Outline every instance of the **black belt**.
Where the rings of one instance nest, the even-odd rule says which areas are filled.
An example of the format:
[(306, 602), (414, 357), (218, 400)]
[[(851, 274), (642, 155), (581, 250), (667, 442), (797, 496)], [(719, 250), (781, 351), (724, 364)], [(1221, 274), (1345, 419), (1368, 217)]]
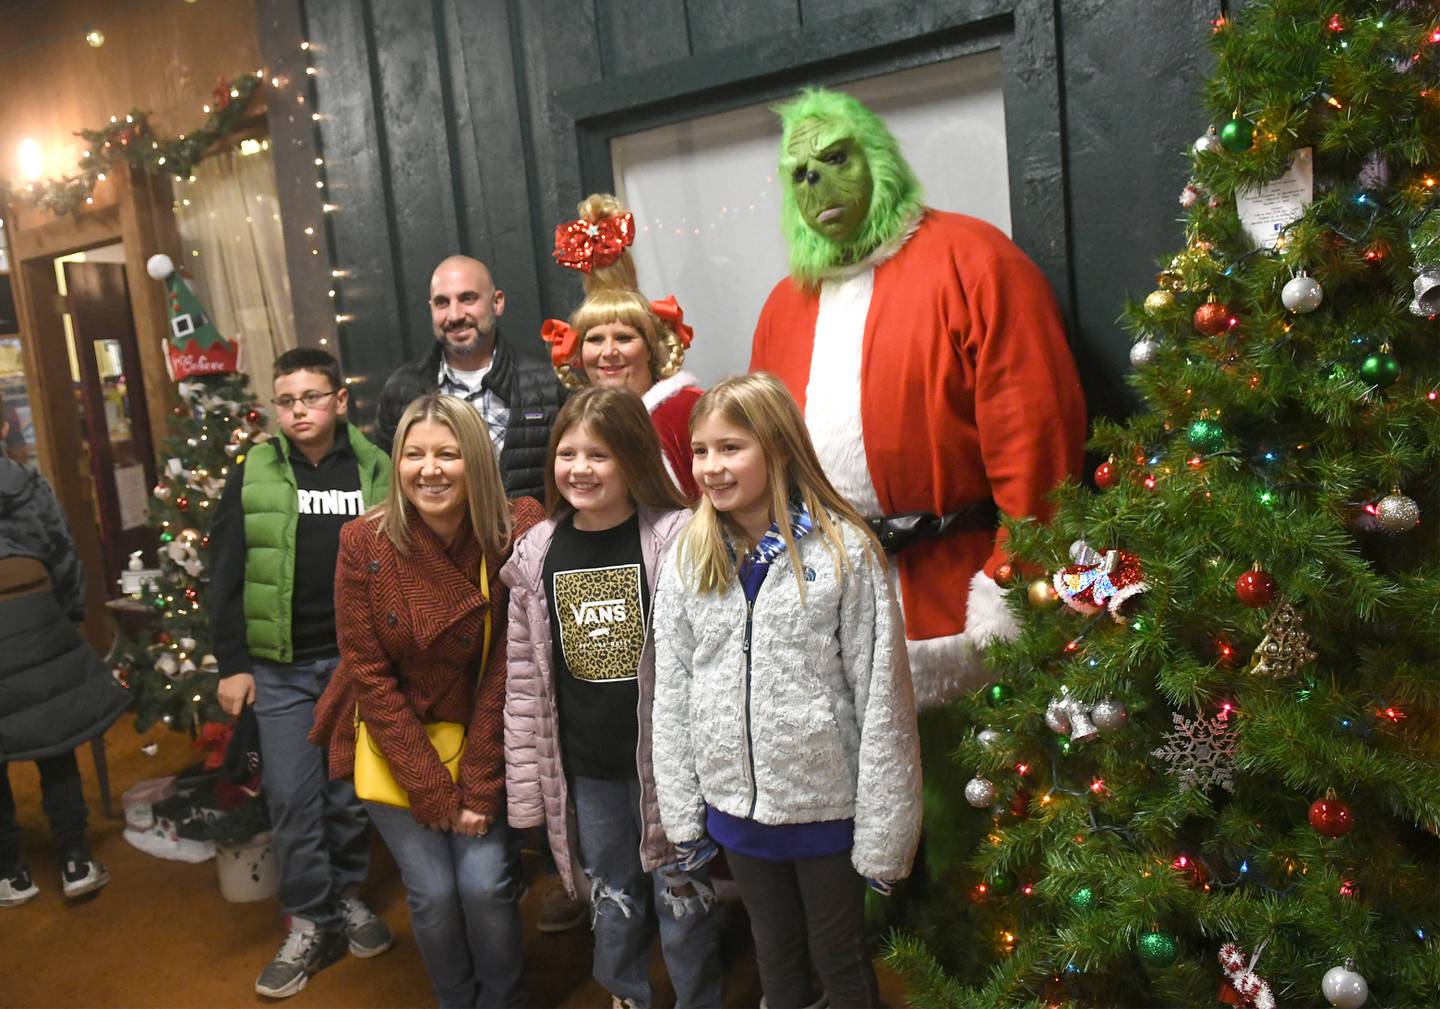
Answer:
[(993, 530), (998, 523), (999, 511), (993, 499), (984, 499), (942, 516), (926, 512), (914, 512), (868, 518), (867, 522), (887, 554), (895, 554), (916, 542), (940, 539), (960, 532)]

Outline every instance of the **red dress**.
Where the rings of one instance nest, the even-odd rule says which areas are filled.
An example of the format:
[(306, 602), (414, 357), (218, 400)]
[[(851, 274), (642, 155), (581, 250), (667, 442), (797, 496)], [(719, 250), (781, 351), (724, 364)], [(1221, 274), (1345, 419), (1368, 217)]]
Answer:
[[(752, 347), (751, 370), (775, 373), (801, 404), (827, 474), (863, 514), (948, 513), (991, 497), (1005, 514), (1046, 516), (1046, 493), (1081, 466), (1085, 424), (1083, 396), (1055, 301), (1043, 273), (1001, 231), (973, 217), (929, 210), (910, 232), (860, 265), (808, 290), (785, 278), (774, 288), (761, 313)], [(997, 533), (987, 528), (914, 545), (895, 557), (917, 701), (930, 705), (985, 682), (980, 648), (989, 637), (1013, 633), (1015, 622), (992, 576), (1004, 556)]]
[(654, 384), (642, 397), (659, 437), (666, 468), (687, 502), (694, 504), (699, 498), (699, 490), (692, 473), (692, 457), (689, 421), (692, 409), (703, 393), (692, 374), (683, 370)]

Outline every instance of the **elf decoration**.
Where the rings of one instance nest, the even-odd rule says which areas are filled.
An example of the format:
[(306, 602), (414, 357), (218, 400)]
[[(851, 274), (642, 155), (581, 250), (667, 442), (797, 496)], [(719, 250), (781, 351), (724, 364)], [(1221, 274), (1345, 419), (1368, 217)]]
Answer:
[(224, 338), (215, 327), (186, 281), (168, 256), (157, 253), (147, 261), (147, 271), (151, 277), (165, 283), (169, 297), (168, 313), (170, 332), (165, 344), (167, 365), (172, 380), (180, 381), (193, 376), (222, 375), (239, 370), (239, 344)]
[[(1431, 304), (1440, 257), (1440, 7), (1430, 1), (1252, 0), (1193, 30), (1212, 41), (1216, 58), (1189, 167), (1176, 252), (1162, 259), (1154, 292), (1141, 287), (1122, 315), (1139, 348), (1129, 380), (1142, 404), (1128, 421), (1096, 420), (1090, 446), (1104, 463), (1093, 490), (1070, 481), (1058, 490), (1049, 523), (1007, 520), (1010, 606), (1020, 633), (986, 648), (994, 682), (947, 707), (952, 773), (974, 785), (951, 804), (953, 830), (938, 839), (966, 856), (923, 895), (890, 953), (916, 1009), (1440, 1006), (1440, 634), (1435, 633), (1440, 567), (1440, 322)], [(888, 357), (879, 341), (866, 355), (867, 370)]]
[[(819, 456), (833, 484), (863, 516), (873, 520), (896, 568), (917, 702), (933, 706), (987, 680), (980, 653), (988, 640), (1012, 635), (1017, 627), (994, 576), (1006, 557), (996, 515), (1045, 516), (1049, 491), (1079, 469), (1085, 422), (1082, 394), (1053, 295), (1038, 268), (999, 230), (977, 219), (925, 207), (920, 186), (889, 129), (871, 110), (846, 94), (811, 88), (781, 108), (782, 227), (789, 247), (790, 275), (776, 285), (758, 318), (750, 369), (773, 372), (802, 405)], [(845, 309), (820, 312), (821, 299)]]

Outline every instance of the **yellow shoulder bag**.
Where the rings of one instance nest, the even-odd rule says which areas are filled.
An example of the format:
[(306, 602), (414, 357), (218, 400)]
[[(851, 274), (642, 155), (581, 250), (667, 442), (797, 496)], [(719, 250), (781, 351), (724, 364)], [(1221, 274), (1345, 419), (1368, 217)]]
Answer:
[[(361, 718), (358, 701), (355, 716), (354, 784), (357, 797), (363, 800), (404, 808), (410, 808), (410, 800), (407, 792), (394, 778), (387, 760)], [(454, 782), (457, 778), (466, 740), (467, 725), (456, 722), (434, 722), (423, 725), (429, 741)], [(487, 562), (482, 552), (480, 575), (480, 589), (485, 602), (483, 648), (481, 655), (482, 675), (490, 652), (492, 623), (489, 599)]]

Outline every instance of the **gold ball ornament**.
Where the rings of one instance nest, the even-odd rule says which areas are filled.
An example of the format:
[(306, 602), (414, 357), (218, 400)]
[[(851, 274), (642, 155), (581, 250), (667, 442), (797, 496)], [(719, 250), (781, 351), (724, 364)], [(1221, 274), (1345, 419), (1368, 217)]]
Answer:
[(1027, 596), (1029, 604), (1032, 608), (1043, 611), (1048, 611), (1057, 608), (1061, 601), (1058, 593), (1050, 581), (1045, 578), (1038, 578), (1028, 584), (1027, 591)]
[(1153, 315), (1173, 308), (1177, 302), (1172, 291), (1162, 289), (1157, 289), (1145, 297), (1144, 306), (1147, 312)]
[(182, 529), (178, 535), (179, 540), (189, 545), (196, 545), (201, 538), (201, 534), (199, 530), (193, 527), (187, 527)]

